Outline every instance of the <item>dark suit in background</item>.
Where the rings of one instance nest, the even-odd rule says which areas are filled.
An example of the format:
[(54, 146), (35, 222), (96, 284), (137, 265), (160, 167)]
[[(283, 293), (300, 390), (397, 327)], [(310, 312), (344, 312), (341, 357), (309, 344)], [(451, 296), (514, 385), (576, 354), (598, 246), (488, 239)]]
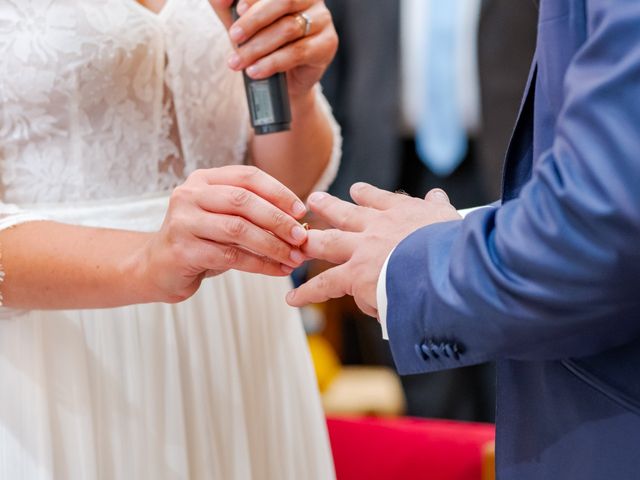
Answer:
[(503, 162), (510, 135), (513, 128), (535, 48), (537, 24), (537, 8), (533, 0), (483, 0), (480, 23), (478, 46), (481, 102), (482, 106), (482, 130), (478, 140), (478, 159), (481, 185), (486, 198), (494, 200), (500, 198)]
[(394, 189), (398, 183), (400, 146), (398, 135), (399, 55), (399, 1), (379, 0), (327, 0), (326, 3), (333, 15), (340, 42), (338, 53), (322, 82), (327, 96), (334, 109), (334, 113), (342, 128), (344, 139), (342, 161), (338, 176), (329, 192), (343, 199), (349, 199), (349, 187), (357, 181), (365, 181), (386, 189)]

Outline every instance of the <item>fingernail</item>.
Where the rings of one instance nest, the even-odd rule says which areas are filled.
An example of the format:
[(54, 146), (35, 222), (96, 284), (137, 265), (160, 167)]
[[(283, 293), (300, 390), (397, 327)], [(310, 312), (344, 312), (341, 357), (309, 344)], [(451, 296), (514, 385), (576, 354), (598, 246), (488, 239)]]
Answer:
[(254, 77), (258, 75), (260, 72), (260, 67), (254, 64), (254, 65), (249, 66), (246, 70), (247, 75), (251, 76), (249, 77)]
[(229, 57), (228, 62), (229, 68), (230, 66), (233, 70), (234, 69), (238, 68), (241, 62), (240, 56), (234, 53)]
[(242, 42), (245, 38), (245, 33), (241, 26), (235, 25), (231, 27), (229, 31), (229, 35), (232, 41), (238, 43)]
[(281, 269), (284, 273), (288, 274), (290, 274), (292, 273), (294, 269), (292, 267), (283, 264), (281, 265)]
[(293, 214), (297, 217), (302, 215), (306, 213), (307, 211), (306, 207), (305, 206), (302, 202), (298, 201), (296, 201), (293, 206), (292, 209)]
[(432, 191), (430, 195), (434, 201), (443, 202), (449, 202), (449, 199), (447, 195), (444, 191), (437, 189)]
[(249, 6), (247, 2), (241, 0), (238, 4), (236, 8), (238, 15), (243, 15), (249, 8)]
[(286, 296), (286, 300), (290, 302), (294, 300), (296, 292), (295, 290), (292, 290), (288, 292)]
[(308, 202), (311, 204), (315, 204), (319, 203), (323, 200), (329, 196), (326, 193), (322, 192), (313, 192), (308, 198)]
[(304, 256), (300, 251), (296, 250), (292, 250), (290, 254), (290, 258), (293, 262), (297, 264), (301, 264), (305, 261), (305, 257)]
[(291, 234), (294, 240), (300, 242), (304, 241), (307, 237), (307, 232), (303, 227), (299, 226), (294, 226), (291, 231)]

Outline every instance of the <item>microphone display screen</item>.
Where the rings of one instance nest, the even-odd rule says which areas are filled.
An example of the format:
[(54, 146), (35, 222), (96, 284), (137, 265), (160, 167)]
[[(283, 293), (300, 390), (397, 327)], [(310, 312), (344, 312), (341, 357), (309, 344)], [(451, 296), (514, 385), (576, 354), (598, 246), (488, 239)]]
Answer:
[(271, 98), (270, 89), (270, 85), (268, 80), (263, 80), (261, 81), (254, 81), (249, 84), (250, 99), (253, 108), (251, 109), (254, 115), (254, 122), (255, 126), (260, 126), (270, 124), (276, 122), (275, 114)]

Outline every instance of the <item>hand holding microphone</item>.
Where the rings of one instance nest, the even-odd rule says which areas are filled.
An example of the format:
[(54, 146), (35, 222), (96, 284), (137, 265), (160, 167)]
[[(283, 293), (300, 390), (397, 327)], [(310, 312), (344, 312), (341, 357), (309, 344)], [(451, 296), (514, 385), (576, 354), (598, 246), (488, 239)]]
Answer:
[[(278, 73), (285, 73), (288, 92), (291, 102), (295, 102), (311, 93), (313, 87), (320, 79), (333, 57), (337, 48), (338, 40), (332, 21), (330, 13), (322, 0), (210, 0), (211, 4), (229, 30), (229, 35), (236, 49), (227, 62), (229, 67), (237, 71), (245, 71), (249, 85), (251, 81), (267, 79)], [(256, 106), (261, 111), (256, 111), (254, 120), (268, 119), (269, 110), (265, 95), (267, 91), (263, 83), (263, 87), (258, 87), (258, 96), (262, 95)], [(230, 11), (233, 5), (239, 17), (234, 21)], [(286, 117), (278, 118), (277, 106), (272, 111), (275, 121)], [(277, 80), (278, 88), (283, 88), (283, 80)]]
[[(289, 100), (286, 73), (279, 72), (265, 79), (252, 79), (245, 71), (243, 74), (251, 121), (254, 131), (258, 135), (288, 131), (291, 127), (291, 110)], [(238, 5), (240, 0), (235, 0), (232, 6), (232, 17), (234, 21), (239, 20)], [(305, 31), (310, 29), (311, 21), (307, 20)]]

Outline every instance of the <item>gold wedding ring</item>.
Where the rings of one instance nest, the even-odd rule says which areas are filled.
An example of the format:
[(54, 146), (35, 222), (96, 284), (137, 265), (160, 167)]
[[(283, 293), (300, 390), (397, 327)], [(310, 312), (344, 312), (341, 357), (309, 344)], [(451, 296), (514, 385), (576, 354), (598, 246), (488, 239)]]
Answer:
[(295, 16), (296, 22), (300, 25), (302, 32), (302, 37), (308, 36), (311, 30), (312, 24), (313, 23), (310, 17), (305, 13), (300, 13)]

